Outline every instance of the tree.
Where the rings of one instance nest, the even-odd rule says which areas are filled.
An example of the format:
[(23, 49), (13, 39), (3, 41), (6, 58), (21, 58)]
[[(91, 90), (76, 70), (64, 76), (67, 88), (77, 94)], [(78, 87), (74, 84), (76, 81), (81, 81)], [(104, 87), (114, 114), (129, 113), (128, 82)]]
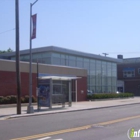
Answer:
[(10, 48), (5, 51), (4, 49), (4, 51), (0, 50), (0, 54), (1, 53), (13, 52), (14, 51)]

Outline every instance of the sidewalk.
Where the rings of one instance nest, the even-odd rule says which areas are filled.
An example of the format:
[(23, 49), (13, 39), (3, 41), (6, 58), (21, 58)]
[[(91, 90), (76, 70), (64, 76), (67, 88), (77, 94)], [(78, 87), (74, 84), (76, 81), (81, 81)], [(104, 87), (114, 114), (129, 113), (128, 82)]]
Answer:
[(63, 109), (61, 105), (59, 106), (52, 106), (54, 107), (50, 110), (49, 108), (41, 107), (41, 109), (38, 113), (37, 107), (36, 105), (32, 105), (34, 106), (34, 113), (30, 114), (27, 114), (27, 104), (24, 106), (22, 106), (22, 114), (20, 115), (16, 115), (16, 105), (10, 105), (9, 107), (2, 105), (0, 105), (0, 120), (15, 118), (22, 117), (35, 116), (40, 115), (51, 114), (58, 113), (69, 112), (85, 110), (97, 109), (104, 108), (119, 106), (129, 105), (134, 104), (140, 104), (140, 97), (133, 97), (135, 98), (121, 99), (116, 99), (100, 101), (89, 101), (79, 102), (75, 103), (75, 102), (72, 103), (72, 107), (69, 107), (67, 104)]

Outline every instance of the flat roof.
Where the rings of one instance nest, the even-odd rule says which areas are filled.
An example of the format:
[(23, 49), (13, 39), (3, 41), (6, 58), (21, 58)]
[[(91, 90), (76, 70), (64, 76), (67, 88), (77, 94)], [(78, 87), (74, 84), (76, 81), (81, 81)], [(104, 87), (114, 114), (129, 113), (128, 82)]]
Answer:
[[(120, 59), (108, 57), (103, 56), (90, 53), (87, 53), (74, 50), (64, 48), (53, 46), (47, 46), (45, 47), (33, 48), (32, 51), (32, 53), (36, 53), (47, 52), (55, 52), (67, 54), (72, 55), (84, 57), (88, 58), (101, 60), (113, 62), (120, 63), (123, 61)], [(6, 57), (4, 56), (10, 57), (15, 56), (15, 52), (10, 52), (12, 53), (6, 53), (0, 54), (1, 58), (2, 56)], [(29, 49), (25, 50), (22, 50), (20, 51), (20, 55), (25, 55), (29, 54)]]
[(58, 80), (66, 81), (74, 79), (78, 79), (82, 77), (77, 77), (63, 76), (40, 76), (42, 77), (38, 77), (38, 79), (43, 79), (41, 80), (45, 79), (43, 80), (47, 79)]

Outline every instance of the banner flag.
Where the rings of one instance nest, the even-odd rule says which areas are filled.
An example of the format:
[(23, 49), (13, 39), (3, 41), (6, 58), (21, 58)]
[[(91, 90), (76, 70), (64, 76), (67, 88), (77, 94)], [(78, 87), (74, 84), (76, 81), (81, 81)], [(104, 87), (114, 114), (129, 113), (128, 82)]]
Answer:
[(36, 37), (36, 30), (37, 18), (37, 14), (35, 14), (31, 16), (32, 22), (32, 28), (31, 39), (35, 39)]

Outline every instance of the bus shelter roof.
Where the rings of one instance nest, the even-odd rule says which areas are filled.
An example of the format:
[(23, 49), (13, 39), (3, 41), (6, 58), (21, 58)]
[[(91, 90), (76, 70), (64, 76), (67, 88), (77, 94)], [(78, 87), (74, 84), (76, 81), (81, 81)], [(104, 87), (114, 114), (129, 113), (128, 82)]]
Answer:
[(43, 79), (41, 80), (45, 79), (43, 80), (47, 79), (58, 80), (67, 80), (65, 81), (71, 80), (78, 79), (82, 77), (76, 77), (62, 76), (40, 76), (42, 77), (38, 77), (38, 79)]

